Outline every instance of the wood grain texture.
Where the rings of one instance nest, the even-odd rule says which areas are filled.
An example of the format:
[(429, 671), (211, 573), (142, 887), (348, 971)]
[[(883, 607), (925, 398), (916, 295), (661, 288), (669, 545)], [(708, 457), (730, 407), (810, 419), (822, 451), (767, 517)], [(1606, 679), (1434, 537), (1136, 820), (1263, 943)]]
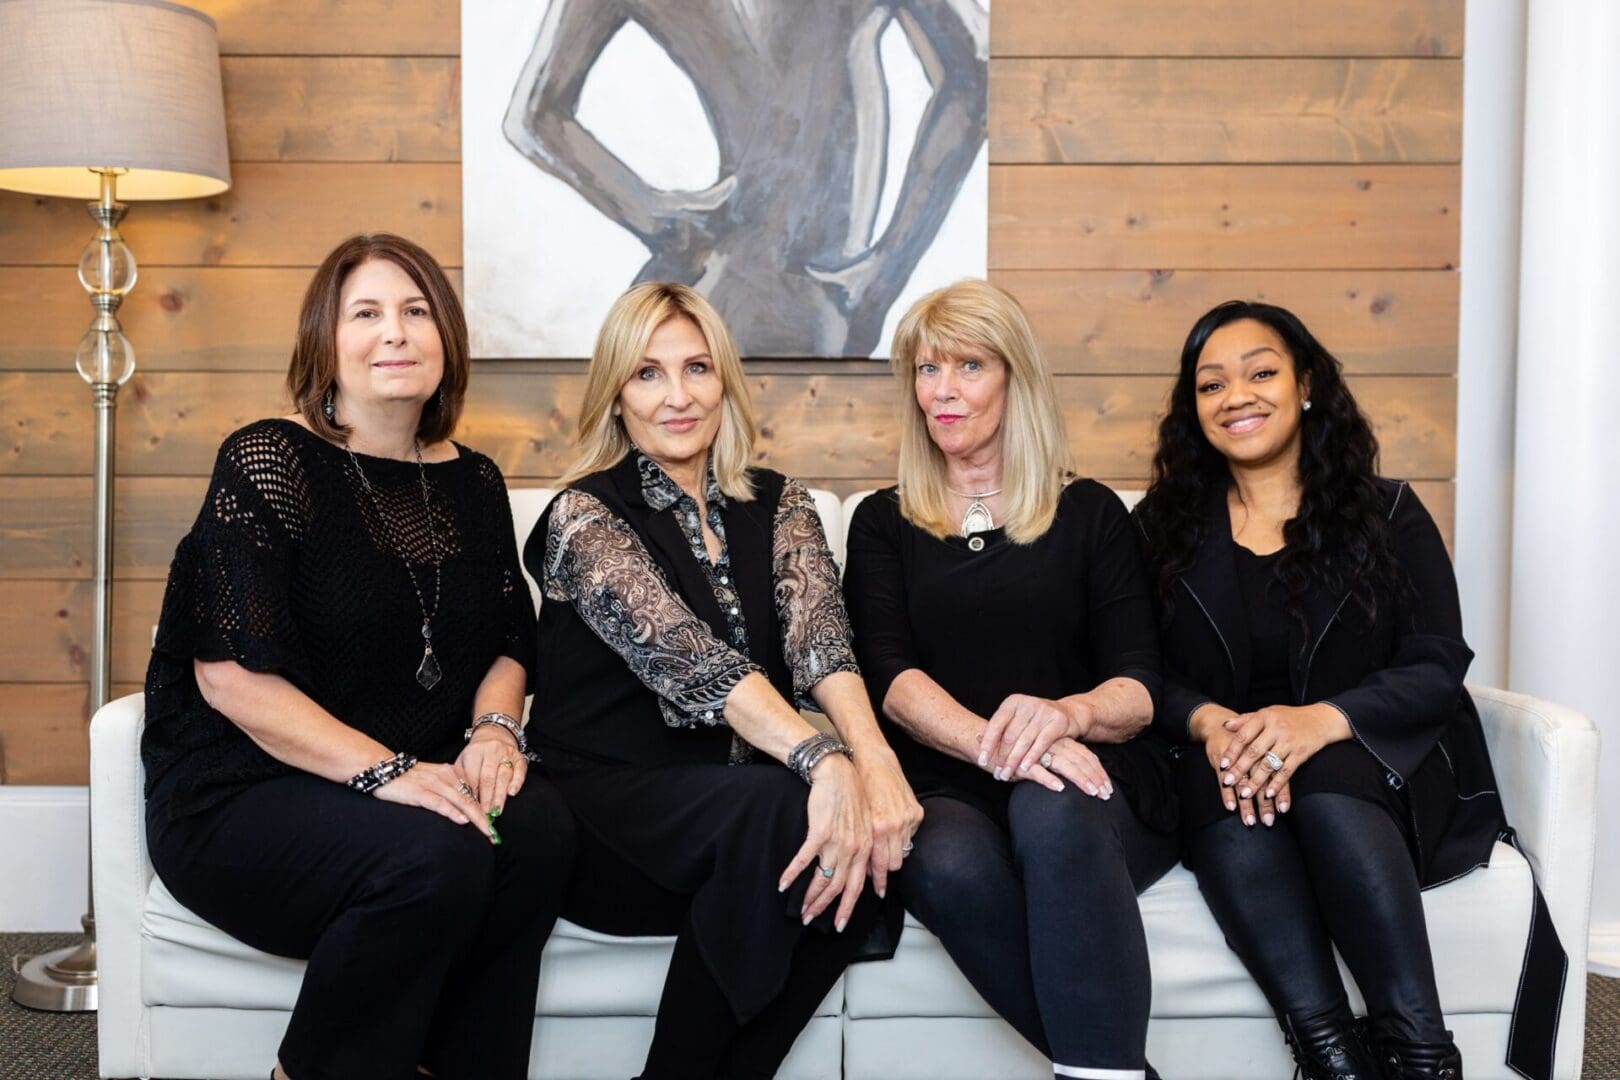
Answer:
[[(192, 370), (285, 372), (295, 336), (299, 306), (314, 268), (160, 267), (143, 267), (137, 284), (120, 307), (119, 318), (137, 353), (139, 371)], [(70, 267), (0, 267), (0, 310), (5, 316), (5, 331), (0, 336), (0, 370), (71, 371), (75, 346), (92, 316), (91, 308)], [(450, 268), (447, 275), (458, 292), (462, 285), (462, 271)]]
[(1450, 268), (1457, 262), (1460, 170), (1455, 166), (1423, 165), (1315, 166), (1146, 165), (992, 166), (989, 193), (989, 263), (993, 269), (1219, 269)]
[(191, 0), (191, 5), (211, 15), (218, 25), (221, 55), (246, 54), (397, 55), (460, 56), (460, 4), (454, 0), (270, 0)]
[(226, 106), (228, 138), (233, 164), (249, 162), (460, 162), (460, 92), (459, 59), (444, 57), (272, 57), (224, 57), (221, 65)]
[(999, 0), (991, 6), (992, 56), (1458, 56), (1462, 55), (1464, 0), (1210, 0), (1137, 0), (1079, 5), (1073, 0)]
[[(793, 475), (819, 477), (892, 476), (895, 451), (893, 382), (888, 375), (755, 375), (749, 381), (760, 424), (755, 459)], [(279, 376), (266, 373), (168, 373), (137, 376), (123, 396), (118, 425), (118, 460), (120, 476), (206, 476), (223, 435), (261, 416), (282, 414)], [(490, 455), (509, 477), (553, 477), (566, 469), (584, 376), (510, 374), (483, 367), (474, 375), (459, 440)], [(1155, 420), (1171, 382), (1169, 375), (1070, 375), (1058, 377), (1058, 390), (1081, 466), (1094, 475), (1146, 476)], [(84, 387), (75, 374), (0, 374), (0, 398), (18, 402), (0, 431), (0, 476), (85, 475), (91, 470)], [(1451, 378), (1427, 376), (1363, 376), (1350, 383), (1384, 439), (1386, 466), (1395, 475), (1429, 479), (1451, 477), (1454, 463), (1455, 385)], [(29, 392), (15, 394), (24, 380)]]
[[(88, 685), (81, 683), (0, 683), (0, 784), (84, 785), (88, 776)], [(141, 691), (140, 683), (114, 683), (112, 691), (114, 698)]]
[(990, 161), (1001, 163), (1216, 163), (1292, 162), (1305, 163), (1452, 163), (1461, 160), (1462, 61), (1458, 60), (1272, 59), (1151, 59), (1009, 59), (996, 62), (990, 84)]
[[(0, 656), (0, 682), (63, 682), (88, 679), (93, 595), (93, 584), (88, 581), (34, 580), (0, 580), (0, 626), (12, 644)], [(161, 608), (163, 581), (129, 581), (114, 584), (112, 646), (113, 680), (123, 682), (142, 682), (152, 645), (152, 630)]]
[(1186, 334), (1201, 314), (1229, 299), (1261, 300), (1292, 309), (1350, 372), (1365, 374), (1452, 374), (1456, 368), (1459, 275), (1444, 271), (998, 271), (991, 278), (1021, 301), (1053, 371), (1095, 373), (1173, 373)]
[[(92, 482), (90, 476), (46, 477), (0, 477), (0, 579), (91, 579), (93, 569)], [(114, 572), (117, 581), (165, 579), (176, 545), (195, 519), (207, 487), (207, 477), (154, 477), (124, 476), (115, 487)]]
[[(161, 266), (315, 266), (338, 241), (356, 232), (386, 230), (408, 236), (430, 250), (445, 266), (461, 265), (460, 164), (450, 163), (356, 164), (258, 163), (232, 166), (233, 188), (211, 199), (135, 204), (120, 229), (143, 269)], [(37, 265), (74, 266), (94, 230), (81, 202), (0, 192), (0, 265)]]

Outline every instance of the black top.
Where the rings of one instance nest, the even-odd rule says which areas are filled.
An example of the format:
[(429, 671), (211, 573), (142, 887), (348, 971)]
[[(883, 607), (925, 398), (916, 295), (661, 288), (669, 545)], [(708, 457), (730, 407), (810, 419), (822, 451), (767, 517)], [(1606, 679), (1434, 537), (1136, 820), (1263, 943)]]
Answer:
[(1289, 699), (1289, 619), (1283, 601), (1283, 586), (1276, 576), (1276, 566), (1283, 551), (1259, 555), (1240, 545), (1234, 545), (1237, 576), (1245, 607), (1246, 623), (1250, 640), (1251, 672), (1247, 695), (1232, 706), (1236, 712), (1247, 713)]
[(710, 473), (706, 493), (708, 523), (721, 543), (721, 557), (711, 562), (704, 547), (696, 502), (637, 450), (611, 468), (586, 477), (552, 501), (524, 546), (524, 562), (542, 589), (534, 736), (539, 742), (602, 762), (644, 764), (747, 763), (755, 754), (725, 723), (724, 699), (752, 671), (764, 674), (785, 699), (813, 709), (810, 690), (830, 673), (857, 670), (833, 561), (812, 498), (802, 485), (766, 469), (750, 470), (756, 497), (747, 501), (725, 497)]
[[(1462, 638), (1460, 607), (1450, 559), (1431, 516), (1405, 482), (1382, 481), (1396, 557), (1411, 586), (1408, 591), (1377, 585), (1377, 619), (1370, 622), (1350, 595), (1313, 587), (1303, 598), (1305, 625), (1288, 620), (1288, 680), (1283, 693), (1258, 694), (1256, 660), (1239, 583), (1240, 550), (1231, 537), (1224, 491), (1211, 496), (1206, 524), (1190, 568), (1177, 579), (1161, 621), (1165, 684), (1155, 726), (1165, 739), (1190, 746), (1187, 721), (1198, 706), (1212, 701), (1238, 710), (1246, 703), (1296, 705), (1323, 702), (1344, 713), (1357, 741), (1377, 759), (1391, 785), (1407, 791), (1420, 880), (1428, 886), (1487, 863), (1492, 845), (1506, 827), (1478, 715), (1462, 684), (1472, 653)], [(1447, 769), (1445, 783), (1425, 783), (1426, 772)]]
[[(207, 809), (255, 782), (293, 773), (203, 700), (195, 683), (193, 660), (233, 660), (250, 671), (280, 674), (338, 719), (396, 750), (425, 756), (456, 742), (469, 721), (476, 689), (497, 657), (509, 656), (532, 671), (535, 612), (518, 564), (508, 497), (502, 476), (492, 460), (457, 444), (458, 458), (425, 466), (433, 526), (443, 558), (439, 608), (432, 618), (433, 645), (443, 679), (429, 691), (415, 679), (423, 657), (422, 603), (433, 612), (435, 573), (418, 463), (358, 455), (377, 502), (368, 494), (348, 452), (289, 420), (256, 421), (228, 437), (219, 452), (208, 492), (193, 527), (179, 544), (171, 567), (146, 684), (146, 727), (142, 743), (148, 798), (157, 813), (173, 818)], [(413, 588), (406, 559), (424, 599)]]
[[(1148, 584), (1124, 506), (1113, 492), (1092, 480), (1075, 480), (1063, 490), (1053, 525), (1028, 545), (1012, 543), (1000, 528), (976, 535), (981, 551), (959, 536), (937, 539), (902, 518), (896, 487), (879, 491), (858, 505), (850, 522), (845, 593), (856, 635), (857, 652), (878, 716), (892, 681), (906, 669), (921, 669), (964, 707), (987, 720), (1008, 695), (1021, 693), (1053, 699), (1087, 691), (1114, 676), (1140, 680), (1156, 703), (1160, 692), (1160, 668)], [(975, 766), (917, 742), (885, 717), (885, 732), (918, 795), (950, 794), (998, 812), (1012, 788)], [(1175, 817), (1162, 746), (1148, 736), (1122, 744), (1088, 744), (1142, 821), (1165, 832), (1174, 827)]]

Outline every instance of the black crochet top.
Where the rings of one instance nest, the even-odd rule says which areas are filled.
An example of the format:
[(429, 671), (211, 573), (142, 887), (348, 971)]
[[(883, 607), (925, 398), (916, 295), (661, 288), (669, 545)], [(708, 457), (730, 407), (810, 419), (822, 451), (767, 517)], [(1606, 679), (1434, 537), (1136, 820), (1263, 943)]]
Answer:
[(535, 610), (518, 562), (508, 496), (502, 476), (492, 460), (457, 444), (458, 458), (425, 466), (433, 524), (443, 558), (441, 600), (432, 620), (434, 650), (443, 679), (429, 691), (415, 679), (423, 655), (422, 608), (404, 562), (408, 560), (429, 612), (434, 604), (434, 547), (427, 526), (418, 464), (358, 455), (377, 500), (367, 493), (348, 453), (292, 421), (273, 419), (250, 424), (224, 440), (198, 520), (179, 544), (171, 567), (146, 682), (146, 729), (141, 743), (150, 813), (166, 820), (202, 811), (254, 783), (294, 771), (257, 747), (239, 727), (204, 702), (194, 679), (193, 660), (233, 660), (252, 671), (281, 674), (339, 720), (398, 750), (428, 756), (454, 746), (470, 720), (475, 691), (497, 657), (508, 656), (533, 671)]

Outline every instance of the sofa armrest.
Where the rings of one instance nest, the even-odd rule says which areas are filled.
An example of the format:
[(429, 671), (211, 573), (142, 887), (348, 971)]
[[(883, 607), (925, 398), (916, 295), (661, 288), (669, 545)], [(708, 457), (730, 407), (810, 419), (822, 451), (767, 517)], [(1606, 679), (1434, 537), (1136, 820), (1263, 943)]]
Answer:
[(140, 930), (146, 895), (153, 872), (147, 853), (144, 802), (144, 772), (139, 751), (144, 722), (144, 699), (138, 693), (106, 703), (91, 720), (90, 735), (92, 881), (98, 950), (98, 1031), (100, 1076), (143, 1076), (146, 1068), (146, 1023), (142, 1000)]
[(1557, 1047), (1557, 1076), (1577, 1076), (1584, 1039), (1585, 973), (1595, 850), (1599, 732), (1591, 720), (1575, 710), (1526, 695), (1493, 688), (1468, 687), (1479, 710), (1507, 820), (1515, 829), (1522, 850), (1534, 868), (1551, 916), (1570, 961)]

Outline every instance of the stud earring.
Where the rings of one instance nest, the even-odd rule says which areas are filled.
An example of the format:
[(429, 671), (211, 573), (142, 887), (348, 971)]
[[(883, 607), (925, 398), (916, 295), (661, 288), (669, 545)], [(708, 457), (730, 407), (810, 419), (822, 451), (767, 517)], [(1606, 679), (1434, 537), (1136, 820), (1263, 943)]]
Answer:
[(1312, 405), (1311, 401), (1307, 399), (1303, 403), (1302, 410), (1307, 412), (1311, 409)]
[(327, 421), (331, 422), (335, 421), (335, 404), (332, 390), (328, 389), (324, 397), (322, 407), (322, 412)]

